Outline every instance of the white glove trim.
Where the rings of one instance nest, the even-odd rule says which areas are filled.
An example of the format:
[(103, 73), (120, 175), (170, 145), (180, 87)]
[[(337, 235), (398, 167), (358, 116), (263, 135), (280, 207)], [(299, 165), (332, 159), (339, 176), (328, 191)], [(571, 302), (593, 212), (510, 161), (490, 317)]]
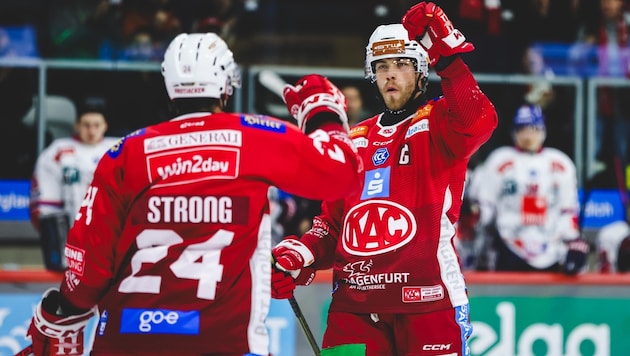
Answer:
[(420, 41), (420, 44), (428, 51), (433, 45), (433, 43), (427, 30), (423, 36)]
[[(296, 251), (301, 255), (304, 260), (304, 265), (301, 267), (306, 267), (314, 263), (314, 255), (308, 247), (298, 240), (294, 239), (286, 239), (278, 243), (276, 247), (281, 246), (285, 247), (288, 249)], [(276, 267), (281, 270), (288, 272), (278, 264), (276, 262)]]
[[(51, 292), (59, 292), (54, 287), (46, 291), (43, 295), (42, 301), (40, 301), (35, 310), (33, 321), (38, 331), (42, 333), (45, 337), (60, 339), (76, 334), (87, 325), (91, 318), (96, 313), (94, 308), (85, 313), (77, 315), (72, 315), (60, 320), (56, 323), (53, 323), (45, 319), (42, 313), (42, 302)], [(63, 323), (67, 325), (60, 325), (57, 323)], [(79, 321), (73, 323), (73, 321), (78, 319)], [(85, 317), (90, 316), (90, 319)]]
[(455, 48), (464, 43), (466, 39), (464, 35), (459, 31), (459, 30), (455, 29), (449, 33), (449, 35), (441, 39), (443, 42), (451, 48)]
[(310, 112), (316, 108), (321, 107), (326, 107), (337, 114), (346, 132), (349, 132), (349, 127), (347, 115), (342, 104), (339, 103), (340, 98), (337, 97), (328, 93), (318, 93), (310, 96), (302, 101), (295, 115), (295, 117), (301, 130), (304, 131), (306, 122), (305, 120)]

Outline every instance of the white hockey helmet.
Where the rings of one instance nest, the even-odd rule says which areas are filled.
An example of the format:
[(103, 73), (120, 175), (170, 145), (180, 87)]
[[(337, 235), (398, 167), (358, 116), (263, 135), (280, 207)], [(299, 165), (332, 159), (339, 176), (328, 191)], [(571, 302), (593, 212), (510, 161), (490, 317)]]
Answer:
[(225, 42), (215, 33), (201, 33), (189, 34), (183, 33), (173, 39), (165, 52), (161, 68), (168, 94), (171, 99), (184, 98), (222, 98), (232, 95), (235, 87), (240, 89), (241, 83), (240, 69), (234, 60), (233, 55)]
[(424, 78), (428, 78), (429, 68), (429, 60), (428, 55), (416, 40), (409, 40), (408, 33), (402, 24), (389, 24), (387, 25), (381, 25), (376, 28), (370, 37), (366, 48), (365, 71), (365, 78), (374, 82), (376, 78), (374, 67), (375, 61), (387, 58), (410, 58), (414, 60), (416, 64), (416, 71), (423, 74)]

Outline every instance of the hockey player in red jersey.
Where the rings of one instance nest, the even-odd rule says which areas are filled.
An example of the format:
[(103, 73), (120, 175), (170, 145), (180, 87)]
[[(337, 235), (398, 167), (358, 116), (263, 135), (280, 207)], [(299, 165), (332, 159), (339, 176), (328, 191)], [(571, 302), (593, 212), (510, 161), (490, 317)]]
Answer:
[[(493, 105), (481, 90), (460, 54), (474, 49), (436, 4), (421, 2), (410, 9), (399, 24), (381, 25), (372, 34), (366, 49), (366, 78), (374, 82), (385, 106), (385, 111), (352, 127), (351, 136), (365, 164), (362, 191), (348, 194), (345, 199), (322, 204), (322, 214), (315, 217), (312, 229), (299, 238), (288, 237), (271, 250), (278, 269), (287, 271), (333, 268), (332, 298), (322, 345), (326, 349), (342, 349), (346, 346), (365, 346), (367, 355), (469, 355), (467, 340), (472, 331), (468, 316), (468, 297), (453, 239), (461, 205), (467, 164), (472, 154), (489, 139), (497, 123), (497, 114)], [(427, 99), (426, 90), (429, 64), (440, 75), (443, 97)], [(284, 298), (291, 296), (295, 284), (273, 284), (273, 297)], [(301, 274), (295, 281), (300, 284), (310, 281)]]
[(181, 34), (172, 41), (165, 53), (161, 71), (176, 117), (169, 121), (141, 129), (125, 137), (104, 155), (97, 168), (67, 242), (65, 253), (68, 265), (59, 289), (48, 290), (37, 308), (28, 332), (32, 338), (35, 355), (80, 355), (84, 352), (83, 329), (92, 316), (98, 317), (91, 355), (269, 355), (269, 342), (265, 322), (271, 299), (270, 251), (271, 247), (268, 189), (273, 185), (291, 194), (324, 200), (334, 200), (359, 191), (362, 162), (348, 136), (345, 99), (338, 89), (323, 76), (305, 75), (296, 85), (285, 88), (286, 105), (295, 113), (299, 126), (266, 116), (223, 112), (227, 99), (240, 84), (240, 73), (225, 42), (213, 33), (200, 34)]

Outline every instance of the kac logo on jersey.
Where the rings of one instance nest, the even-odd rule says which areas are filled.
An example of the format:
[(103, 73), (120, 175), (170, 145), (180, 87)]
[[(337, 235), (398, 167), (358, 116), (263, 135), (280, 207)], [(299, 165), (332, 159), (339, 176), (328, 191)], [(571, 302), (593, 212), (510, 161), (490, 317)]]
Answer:
[(378, 132), (379, 135), (386, 137), (390, 137), (396, 133), (397, 129), (396, 127), (382, 127)]
[(372, 198), (381, 197), (389, 197), (390, 175), (391, 167), (386, 167), (373, 170), (365, 171), (365, 179), (361, 199), (364, 200)]
[(198, 311), (178, 311), (162, 309), (143, 309), (127, 308), (122, 311), (120, 330), (122, 334), (130, 333), (137, 334), (180, 334), (195, 335), (199, 334), (199, 329), (200, 319)]
[(355, 206), (346, 214), (343, 227), (342, 242), (343, 247), (346, 252), (353, 255), (368, 256), (380, 254), (400, 248), (412, 240), (416, 233), (417, 229), (416, 221), (412, 213), (405, 207), (397, 203), (385, 200), (369, 200)]
[(387, 149), (388, 148), (383, 147), (376, 150), (372, 157), (372, 161), (375, 166), (381, 165), (386, 162), (390, 155)]

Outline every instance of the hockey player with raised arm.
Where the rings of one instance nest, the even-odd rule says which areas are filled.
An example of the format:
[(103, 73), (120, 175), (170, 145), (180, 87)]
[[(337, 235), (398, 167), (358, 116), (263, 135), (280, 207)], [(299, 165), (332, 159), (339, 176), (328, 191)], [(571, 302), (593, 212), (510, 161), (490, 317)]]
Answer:
[(272, 185), (292, 194), (323, 200), (334, 200), (359, 191), (362, 162), (349, 138), (344, 97), (330, 81), (320, 75), (307, 75), (285, 89), (286, 104), (296, 114), (298, 126), (269, 116), (224, 112), (228, 98), (240, 84), (240, 72), (226, 43), (214, 33), (180, 34), (171, 42), (164, 55), (162, 72), (175, 117), (168, 121), (144, 128), (126, 136), (101, 159), (68, 239), (64, 254), (69, 265), (59, 288), (47, 291), (37, 307), (28, 332), (32, 339), (35, 355), (80, 355), (84, 353), (83, 332), (89, 319), (96, 315), (97, 323), (91, 355), (269, 355), (269, 342), (265, 322), (271, 300), (270, 269), (271, 242), (268, 191)]
[[(322, 345), (325, 351), (364, 348), (367, 355), (469, 355), (467, 340), (472, 330), (468, 315), (468, 297), (453, 240), (461, 203), (468, 160), (490, 137), (497, 124), (495, 107), (481, 90), (460, 54), (472, 51), (473, 47), (452, 24), (440, 8), (433, 3), (421, 2), (410, 9), (402, 19), (402, 24), (379, 25), (370, 37), (366, 50), (365, 77), (375, 84), (385, 108), (384, 112), (361, 122), (352, 128), (351, 137), (365, 164), (362, 189), (341, 200), (322, 204), (322, 214), (315, 217), (312, 229), (299, 238), (289, 236), (272, 249), (278, 271), (301, 271), (294, 284), (280, 283), (272, 285), (275, 298), (289, 298), (296, 284), (308, 284), (312, 270), (333, 268), (332, 298)], [(430, 99), (425, 95), (430, 65), (440, 77), (443, 96)]]

